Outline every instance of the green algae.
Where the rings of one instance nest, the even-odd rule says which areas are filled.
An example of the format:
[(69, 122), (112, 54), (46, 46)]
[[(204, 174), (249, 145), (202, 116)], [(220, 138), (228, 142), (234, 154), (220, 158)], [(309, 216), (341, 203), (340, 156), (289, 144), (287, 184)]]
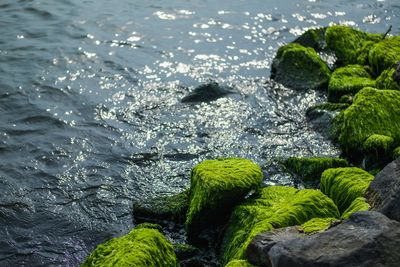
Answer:
[(400, 36), (396, 36), (387, 38), (376, 44), (372, 47), (369, 53), (369, 64), (377, 74), (381, 73), (385, 70), (392, 67), (396, 63), (400, 62)]
[(346, 219), (350, 217), (350, 215), (356, 212), (361, 211), (369, 210), (370, 209), (370, 205), (367, 203), (365, 198), (363, 197), (357, 197), (357, 198), (353, 200), (349, 207), (344, 211), (342, 215), (342, 219)]
[(152, 223), (144, 222), (146, 223), (142, 223), (135, 226), (135, 229), (142, 229), (144, 228), (149, 229), (153, 229), (157, 230), (161, 233), (163, 233), (163, 229), (161, 225)]
[(295, 43), (293, 43), (280, 47), (276, 56), (272, 62), (271, 77), (277, 81), (288, 87), (296, 89), (321, 89), (326, 87), (329, 81), (331, 72), (326, 64), (319, 56), (313, 48), (307, 48)]
[(300, 226), (300, 230), (306, 234), (311, 234), (324, 231), (328, 229), (332, 226), (332, 224), (338, 220), (337, 218), (314, 218), (304, 223)]
[(374, 134), (369, 137), (366, 140), (363, 145), (363, 149), (367, 152), (375, 153), (379, 155), (381, 151), (384, 153), (388, 152), (392, 145), (394, 141), (395, 140), (391, 137), (387, 136), (384, 135)]
[(353, 102), (353, 96), (351, 95), (344, 95), (340, 97), (339, 103), (344, 104), (346, 104), (351, 105)]
[(124, 236), (112, 239), (103, 244), (98, 245), (97, 247), (80, 267), (108, 267), (119, 266), (123, 267), (127, 266), (138, 267), (160, 267), (158, 266), (175, 267), (179, 266), (171, 243), (158, 230), (146, 228), (142, 228), (138, 229), (133, 229), (131, 232)]
[(366, 44), (366, 42), (371, 42), (375, 43), (380, 41), (384, 37), (380, 34), (372, 34), (361, 31), (347, 26), (336, 25), (327, 28), (325, 35), (328, 48), (335, 52), (337, 59), (337, 65), (342, 66), (353, 64), (358, 64), (358, 57), (367, 53), (367, 49), (371, 48), (371, 44)]
[(328, 89), (328, 101), (333, 102), (338, 102), (342, 96), (347, 95), (354, 95), (360, 90), (365, 87), (372, 87), (375, 85), (375, 81), (371, 78), (370, 74), (366, 71), (364, 67), (359, 65), (349, 65), (344, 67), (339, 68), (334, 71), (329, 82)]
[(326, 45), (325, 37), (326, 27), (321, 28), (311, 29), (310, 29), (305, 32), (295, 40), (293, 42), (301, 45), (305, 47), (310, 47), (314, 49), (316, 51), (321, 51), (325, 49)]
[(371, 49), (376, 43), (377, 42), (367, 41), (365, 42), (363, 42), (362, 47), (357, 50), (356, 54), (358, 55), (357, 58), (357, 64), (362, 65), (368, 65), (369, 61), (369, 53)]
[(400, 90), (400, 86), (393, 78), (393, 76), (396, 70), (395, 68), (389, 68), (391, 69), (384, 70), (381, 74), (376, 80), (376, 88), (380, 89), (399, 90)]
[(393, 150), (393, 154), (392, 155), (393, 159), (396, 159), (400, 157), (400, 147), (397, 147), (397, 148)]
[(224, 266), (227, 267), (256, 267), (250, 263), (246, 260), (232, 260), (234, 261), (230, 261), (227, 265)]
[(225, 233), (222, 247), (224, 263), (234, 259), (243, 259), (246, 248), (253, 238), (258, 234), (277, 228), (299, 225), (313, 218), (318, 217), (322, 218), (339, 217), (339, 212), (336, 206), (331, 199), (318, 190), (308, 189), (304, 189), (300, 190), (292, 187), (278, 186), (270, 186), (259, 190), (257, 194), (242, 204), (237, 206), (234, 210), (229, 221), (227, 229)]
[(259, 166), (251, 161), (246, 159), (234, 158), (226, 158), (228, 159), (206, 160), (194, 167), (191, 174), (190, 203), (186, 219), (186, 229), (189, 237), (194, 236), (196, 231), (200, 231), (203, 227), (207, 226), (211, 223), (220, 223), (229, 217), (230, 212), (235, 205), (244, 200), (245, 196), (252, 190), (256, 189), (261, 185), (263, 174)]
[(337, 140), (346, 153), (356, 153), (360, 151), (367, 138), (374, 134), (389, 136), (394, 139), (394, 145), (398, 145), (400, 138), (400, 92), (393, 90), (379, 90), (372, 88), (364, 88), (355, 96), (353, 104), (347, 109), (341, 112), (334, 120), (332, 129)]
[(307, 158), (291, 157), (286, 160), (283, 163), (286, 168), (297, 176), (301, 179), (306, 181), (319, 180), (323, 171), (329, 168), (345, 167), (349, 165), (349, 163), (345, 159), (328, 157), (315, 157)]
[(177, 222), (184, 222), (189, 201), (189, 189), (175, 195), (169, 196), (161, 196), (150, 199), (146, 199), (134, 202), (133, 207), (133, 214), (137, 220), (171, 220)]
[(345, 168), (337, 168), (329, 169), (324, 171), (321, 177), (321, 181), (320, 188), (322, 192), (332, 199), (337, 206), (341, 214), (349, 208), (351, 204), (356, 198), (364, 196), (364, 194), (368, 187), (370, 183), (374, 178), (374, 176), (363, 170), (358, 168), (352, 167), (347, 167)]

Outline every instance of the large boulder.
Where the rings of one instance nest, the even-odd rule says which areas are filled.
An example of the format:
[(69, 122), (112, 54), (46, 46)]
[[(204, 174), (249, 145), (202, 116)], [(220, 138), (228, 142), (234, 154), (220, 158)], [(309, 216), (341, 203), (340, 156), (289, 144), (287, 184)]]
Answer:
[(352, 167), (348, 167), (344, 168), (334, 168), (326, 170), (322, 173), (321, 180), (320, 188), (322, 192), (328, 196), (334, 201), (338, 208), (342, 215), (351, 205), (354, 200), (359, 197), (363, 197), (370, 183), (374, 178), (374, 176), (363, 170), (358, 168)]
[(400, 157), (386, 166), (381, 172), (377, 174), (375, 178), (371, 183), (367, 191), (367, 200), (371, 205), (373, 210), (381, 212), (390, 218), (395, 220), (400, 221)]
[(228, 159), (206, 160), (194, 167), (191, 174), (191, 180), (189, 206), (186, 218), (186, 228), (189, 239), (193, 241), (199, 232), (203, 229), (211, 225), (223, 223), (228, 218), (233, 207), (242, 201), (249, 192), (257, 188), (261, 185), (263, 174), (260, 167), (251, 161), (246, 159), (236, 158), (226, 158)]
[(124, 266), (141, 267), (145, 266), (154, 267), (162, 266), (171, 267), (177, 267), (178, 265), (177, 259), (174, 251), (173, 246), (159, 230), (155, 229), (154, 225), (140, 225), (125, 236), (114, 238), (103, 244), (98, 245), (96, 249), (87, 258), (81, 266), (82, 267), (115, 266), (126, 267)]
[(331, 72), (328, 67), (328, 66), (319, 56), (313, 48), (307, 48), (296, 43), (293, 43), (280, 47), (273, 61), (271, 72), (271, 78), (284, 85), (291, 88), (307, 90), (308, 89), (324, 89), (328, 84)]
[(365, 87), (375, 87), (375, 82), (371, 76), (363, 66), (357, 65), (350, 65), (343, 67), (339, 68), (334, 71), (329, 82), (328, 89), (328, 100), (331, 102), (339, 102), (340, 98), (345, 95), (354, 95), (360, 90)]
[(389, 37), (374, 45), (371, 49), (368, 56), (369, 60), (369, 65), (373, 67), (374, 71), (378, 74), (387, 69), (394, 66), (396, 63), (400, 62), (400, 36), (395, 36), (393, 37)]
[(364, 54), (373, 46), (370, 45), (380, 41), (383, 36), (379, 34), (373, 34), (367, 33), (347, 26), (337, 25), (328, 27), (325, 35), (328, 48), (335, 52), (337, 58), (337, 62), (336, 62), (338, 66), (343, 66), (351, 64), (358, 64), (359, 62), (358, 58), (363, 52)]
[(256, 194), (244, 203), (236, 207), (233, 212), (229, 221), (228, 226), (223, 239), (222, 250), (224, 262), (226, 263), (234, 259), (243, 259), (245, 251), (248, 245), (255, 236), (261, 233), (277, 228), (298, 225), (304, 223), (313, 218), (339, 218), (339, 212), (333, 201), (328, 197), (318, 190), (308, 189), (297, 189), (292, 187), (282, 186), (272, 186), (263, 188)]
[(248, 248), (259, 248), (248, 251), (249, 261), (254, 264), (259, 266), (290, 267), (362, 267), (379, 266), (392, 267), (397, 267), (400, 260), (400, 253), (397, 252), (400, 245), (400, 223), (389, 219), (381, 213), (370, 211), (362, 211), (354, 214), (347, 220), (342, 223), (323, 232), (308, 236), (295, 237), (278, 242), (267, 250), (262, 244), (270, 242), (268, 236), (265, 241), (262, 237), (256, 237)]
[[(386, 136), (393, 139), (392, 144), (393, 148), (399, 145), (400, 141), (400, 91), (390, 90), (379, 90), (372, 88), (365, 88), (356, 94), (351, 106), (339, 114), (334, 120), (333, 129), (338, 142), (348, 155), (355, 156), (368, 151), (364, 151), (364, 144), (370, 136), (375, 135)], [(373, 142), (369, 144), (381, 144), (386, 146), (386, 142)], [(393, 149), (390, 146), (388, 153)], [(371, 148), (368, 144), (365, 148)], [(385, 146), (380, 149), (385, 149)], [(379, 150), (377, 147), (374, 148)]]

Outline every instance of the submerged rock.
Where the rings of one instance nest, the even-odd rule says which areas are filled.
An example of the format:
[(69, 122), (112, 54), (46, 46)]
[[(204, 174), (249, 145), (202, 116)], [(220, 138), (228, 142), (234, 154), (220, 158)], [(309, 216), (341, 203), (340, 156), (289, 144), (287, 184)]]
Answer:
[(334, 71), (329, 82), (328, 89), (328, 100), (331, 102), (339, 102), (342, 96), (347, 95), (354, 95), (360, 90), (365, 87), (375, 87), (375, 82), (370, 75), (363, 66), (357, 65), (349, 65), (344, 67), (339, 68)]
[(326, 87), (329, 81), (330, 75), (331, 73), (327, 65), (319, 56), (313, 48), (307, 48), (296, 43), (292, 43), (279, 48), (276, 56), (273, 61), (271, 72), (271, 78), (284, 85), (290, 88), (299, 89), (321, 89)]
[(263, 174), (259, 166), (251, 161), (246, 159), (234, 158), (226, 158), (228, 159), (206, 160), (194, 167), (191, 174), (190, 203), (186, 218), (186, 226), (188, 238), (193, 241), (196, 237), (197, 233), (206, 227), (213, 227), (211, 223), (218, 224), (222, 223), (228, 218), (231, 211), (234, 206), (244, 200), (245, 196), (252, 190), (256, 189), (261, 185)]
[(307, 181), (315, 181), (315, 180), (319, 181), (322, 173), (327, 169), (330, 168), (345, 167), (349, 165), (349, 164), (345, 159), (328, 157), (315, 157), (307, 158), (291, 157), (282, 162), (286, 169), (293, 173), (301, 179)]
[(305, 47), (310, 47), (314, 49), (316, 51), (323, 51), (326, 47), (325, 34), (327, 27), (322, 27), (324, 28), (310, 29), (308, 30), (296, 39), (293, 42), (301, 45)]
[[(383, 266), (388, 267), (397, 267), (400, 260), (400, 253), (397, 252), (400, 245), (400, 223), (389, 219), (381, 213), (370, 211), (362, 211), (354, 214), (347, 220), (342, 223), (323, 232), (308, 236), (301, 237), (279, 242), (275, 245), (271, 247), (269, 251), (261, 251), (257, 258), (266, 258), (270, 261), (263, 261), (271, 264), (259, 264), (259, 266), (290, 267), (323, 267), (327, 266), (334, 267), (340, 267), (344, 266), (355, 267)], [(257, 242), (263, 242), (262, 239)]]
[(400, 61), (400, 36), (395, 36), (387, 38), (376, 44), (372, 47), (369, 53), (369, 65), (373, 67), (374, 71), (378, 74), (382, 73), (385, 70), (392, 67)]
[(165, 236), (155, 229), (144, 227), (142, 228), (134, 229), (128, 234), (124, 236), (112, 239), (103, 244), (97, 246), (97, 247), (85, 261), (81, 266), (84, 267), (111, 266), (119, 266), (123, 267), (127, 266), (144, 267), (142, 266), (156, 267), (160, 266), (177, 267), (178, 265), (172, 244), (167, 240)]
[(339, 218), (339, 212), (336, 206), (331, 199), (318, 190), (308, 189), (300, 190), (292, 187), (278, 186), (271, 186), (262, 189), (254, 196), (235, 208), (229, 221), (228, 226), (223, 239), (222, 249), (224, 262), (226, 263), (234, 259), (243, 259), (247, 247), (253, 238), (260, 233), (287, 226), (300, 225), (313, 218)]
[(343, 149), (352, 157), (359, 156), (360, 153), (364, 153), (363, 148), (364, 142), (371, 136), (376, 134), (393, 138), (394, 147), (400, 143), (400, 92), (392, 90), (379, 90), (372, 88), (365, 88), (356, 94), (352, 105), (337, 116), (334, 121), (333, 128), (335, 136)]
[(316, 131), (323, 133), (327, 136), (331, 136), (331, 131), (330, 131), (333, 119), (339, 114), (339, 112), (349, 107), (349, 103), (321, 103), (323, 104), (318, 104), (311, 107), (307, 109), (306, 114), (307, 118), (311, 123)]
[(321, 182), (320, 187), (321, 191), (332, 199), (337, 206), (342, 215), (350, 206), (355, 199), (359, 197), (363, 197), (370, 183), (374, 178), (371, 174), (361, 169), (353, 167), (347, 167), (345, 168), (337, 168), (329, 169), (323, 172), (321, 178)]
[(218, 83), (214, 82), (209, 82), (211, 83), (204, 84), (197, 87), (190, 93), (186, 96), (181, 99), (182, 104), (183, 103), (196, 102), (206, 102), (210, 101), (215, 100), (226, 95), (235, 93), (235, 91), (231, 88), (227, 86), (220, 86)]
[(382, 39), (383, 35), (379, 34), (372, 34), (360, 31), (347, 26), (336, 25), (327, 28), (325, 36), (328, 48), (335, 52), (337, 59), (337, 66), (343, 66), (351, 64), (363, 64), (363, 62), (358, 62), (358, 58), (362, 53), (366, 54), (373, 44), (378, 42)]
[(178, 194), (170, 196), (164, 196), (148, 199), (144, 199), (137, 201), (133, 203), (133, 214), (137, 222), (146, 221), (152, 221), (169, 220), (181, 223), (185, 221), (186, 212), (188, 208), (189, 198), (189, 190), (186, 190)]
[(395, 220), (400, 221), (400, 157), (386, 166), (382, 171), (377, 174), (375, 178), (371, 183), (366, 194), (368, 202), (371, 204), (372, 209), (381, 212), (390, 218)]

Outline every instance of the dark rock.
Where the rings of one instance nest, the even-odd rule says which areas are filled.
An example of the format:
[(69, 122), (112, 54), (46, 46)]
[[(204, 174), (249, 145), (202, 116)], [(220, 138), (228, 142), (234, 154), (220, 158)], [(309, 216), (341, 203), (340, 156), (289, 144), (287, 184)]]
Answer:
[(246, 259), (253, 264), (263, 266), (271, 266), (270, 259), (266, 256), (271, 248), (272, 247), (279, 242), (293, 239), (304, 236), (304, 233), (300, 233), (298, 227), (294, 226), (295, 227), (291, 227), (281, 228), (277, 229), (257, 235), (252, 241), (247, 248), (246, 253)]
[[(351, 215), (349, 219), (338, 225), (324, 232), (279, 242), (270, 248), (267, 255), (266, 251), (262, 251), (263, 255), (258, 255), (254, 257), (260, 258), (264, 257), (269, 258), (270, 265), (264, 264), (259, 266), (290, 267), (355, 267), (360, 267), (375, 266), (395, 267), (399, 266), (400, 258), (399, 248), (400, 244), (400, 223), (390, 219), (378, 212), (372, 211), (363, 211)], [(264, 259), (263, 262), (269, 262)]]
[(206, 102), (214, 100), (229, 94), (235, 93), (235, 91), (231, 88), (227, 86), (220, 86), (218, 83), (214, 82), (209, 82), (211, 83), (204, 84), (197, 87), (190, 93), (186, 96), (181, 99), (182, 104), (183, 103), (196, 102)]
[(326, 136), (330, 136), (330, 129), (332, 125), (333, 120), (339, 113), (341, 111), (349, 107), (349, 104), (343, 103), (321, 103), (323, 104), (318, 104), (307, 109), (306, 114), (307, 118), (311, 123), (314, 129), (319, 132)]
[(386, 166), (382, 171), (377, 174), (375, 178), (371, 183), (367, 191), (366, 197), (372, 208), (374, 210), (381, 212), (387, 216), (391, 219), (395, 220), (400, 221), (400, 157)]
[(317, 51), (321, 51), (325, 49), (326, 47), (325, 34), (327, 27), (322, 27), (324, 28), (310, 29), (308, 30), (292, 42), (297, 43), (305, 47), (310, 47)]
[(398, 65), (397, 66), (395, 71), (392, 76), (393, 80), (396, 82), (397, 82), (398, 85), (400, 85), (400, 62), (396, 64)]

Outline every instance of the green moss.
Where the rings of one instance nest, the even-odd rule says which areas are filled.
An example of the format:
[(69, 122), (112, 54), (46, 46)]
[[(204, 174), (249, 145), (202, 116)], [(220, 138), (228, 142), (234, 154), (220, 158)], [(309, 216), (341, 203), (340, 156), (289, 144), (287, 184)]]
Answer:
[(158, 231), (154, 229), (143, 228), (139, 229), (134, 229), (128, 234), (124, 236), (112, 239), (103, 244), (97, 246), (97, 247), (85, 261), (81, 266), (86, 267), (92, 266), (93, 267), (134, 266), (141, 267), (145, 266), (150, 267), (166, 266), (171, 267), (177, 267), (178, 265), (172, 244)]
[(346, 219), (349, 218), (350, 215), (356, 212), (361, 211), (369, 210), (370, 209), (370, 205), (367, 203), (365, 198), (363, 197), (359, 197), (355, 199), (354, 199), (349, 207), (344, 211), (342, 215), (342, 219)]
[(391, 67), (396, 63), (400, 62), (400, 36), (395, 36), (387, 38), (380, 42), (374, 45), (371, 49), (369, 53), (369, 64), (373, 67), (374, 71), (378, 74)]
[(328, 84), (331, 72), (326, 64), (318, 55), (313, 48), (307, 48), (295, 43), (292, 43), (281, 47), (278, 51), (277, 54), (272, 63), (271, 77), (277, 81), (288, 87), (298, 89), (318, 89), (325, 88)]
[(344, 159), (327, 157), (323, 158), (324, 157), (303, 158), (293, 157), (289, 157), (283, 164), (288, 170), (296, 175), (300, 178), (304, 180), (320, 180), (321, 175), (323, 171), (329, 168), (344, 167), (349, 166), (348, 162)]
[(328, 91), (328, 100), (331, 102), (338, 102), (342, 96), (347, 95), (353, 95), (363, 88), (370, 86), (370, 87), (375, 85), (375, 81), (371, 77), (369, 73), (363, 67), (359, 65), (350, 65), (343, 67), (339, 68), (334, 71), (329, 82)]
[(387, 152), (393, 144), (394, 140), (393, 138), (388, 136), (376, 134), (374, 134), (367, 138), (363, 145), (363, 149), (368, 152), (376, 152), (380, 151)]
[(140, 221), (147, 220), (170, 220), (178, 222), (182, 222), (185, 220), (186, 212), (188, 208), (189, 198), (189, 190), (186, 190), (178, 194), (170, 196), (162, 196), (150, 199), (146, 199), (134, 202), (133, 207), (133, 213), (136, 219)]
[(400, 157), (400, 147), (396, 147), (398, 148), (394, 149), (393, 153), (392, 156), (393, 154), (393, 159), (396, 159)]
[(395, 68), (391, 68), (391, 69), (384, 70), (381, 74), (376, 80), (376, 88), (381, 89), (400, 90), (400, 86), (393, 78), (393, 74), (394, 74), (396, 70)]
[(400, 92), (392, 90), (379, 90), (371, 88), (364, 88), (355, 96), (353, 104), (347, 109), (343, 111), (334, 119), (333, 130), (339, 143), (347, 153), (359, 153), (366, 139), (372, 135), (377, 134), (392, 137), (394, 141), (394, 145), (398, 145), (400, 138)]
[(163, 233), (162, 225), (161, 227), (159, 224), (150, 223), (144, 222), (146, 223), (142, 223), (135, 226), (135, 229), (141, 229), (145, 228), (148, 229), (153, 229), (157, 230), (161, 233)]
[(246, 260), (232, 260), (234, 261), (230, 261), (227, 265), (224, 266), (227, 267), (256, 267), (250, 263)]
[(300, 226), (300, 230), (307, 234), (312, 234), (318, 232), (324, 231), (331, 227), (332, 223), (338, 220), (337, 218), (313, 218)]
[(191, 174), (190, 203), (186, 219), (186, 227), (189, 238), (194, 235), (203, 228), (211, 223), (220, 223), (227, 219), (233, 207), (240, 202), (244, 200), (245, 196), (252, 190), (257, 188), (261, 185), (263, 174), (259, 166), (251, 161), (246, 159), (234, 158), (226, 159), (206, 160), (194, 167)]
[(234, 209), (226, 230), (222, 246), (223, 256), (225, 263), (235, 259), (242, 259), (248, 245), (256, 235), (273, 229), (301, 224), (315, 217), (325, 218), (334, 217), (338, 218), (340, 216), (337, 208), (333, 201), (318, 190), (306, 189), (300, 190), (292, 187), (278, 186), (271, 186), (261, 189), (256, 195)]
[(322, 51), (326, 46), (325, 36), (326, 28), (319, 28), (315, 29), (310, 29), (308, 30), (296, 39), (293, 43), (296, 43), (301, 45), (305, 47), (310, 47), (317, 51)]
[(367, 42), (363, 42), (362, 47), (357, 50), (356, 54), (358, 55), (357, 58), (357, 64), (362, 65), (368, 65), (369, 61), (368, 56), (369, 58), (369, 53), (371, 49), (375, 44), (377, 42), (369, 41), (365, 41)]
[(365, 54), (369, 46), (364, 43), (369, 41), (375, 43), (382, 39), (382, 35), (378, 34), (371, 34), (357, 30), (347, 26), (336, 25), (327, 28), (325, 38), (326, 36), (327, 47), (333, 51), (334, 51), (337, 57), (337, 65), (341, 66), (358, 63), (358, 58), (361, 54)]
[(353, 102), (353, 96), (351, 95), (344, 95), (340, 97), (339, 103), (341, 103), (351, 105)]
[(374, 178), (371, 174), (361, 169), (353, 167), (348, 167), (346, 168), (339, 168), (329, 169), (324, 171), (321, 177), (321, 183), (320, 188), (322, 192), (328, 196), (334, 201), (338, 208), (341, 213), (348, 209), (352, 202), (357, 198), (363, 196), (370, 183)]

